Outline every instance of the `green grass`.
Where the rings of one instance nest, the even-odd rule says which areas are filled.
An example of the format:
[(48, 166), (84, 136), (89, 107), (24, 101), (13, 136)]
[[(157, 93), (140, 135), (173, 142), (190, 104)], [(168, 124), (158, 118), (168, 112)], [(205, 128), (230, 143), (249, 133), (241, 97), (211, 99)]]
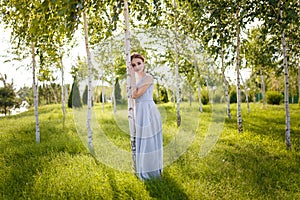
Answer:
[[(285, 144), (285, 113), (283, 105), (277, 106), (268, 106), (263, 110), (260, 104), (251, 104), (251, 113), (247, 114), (246, 105), (242, 105), (244, 131), (241, 135), (237, 133), (236, 117), (236, 105), (232, 105), (232, 120), (226, 119), (223, 127), (223, 118), (215, 118), (215, 123), (222, 127), (221, 132), (207, 134), (212, 120), (212, 108), (206, 105), (202, 114), (197, 112), (197, 104), (190, 107), (186, 104), (182, 104), (182, 127), (177, 129), (175, 109), (172, 103), (159, 105), (163, 120), (164, 146), (174, 148), (174, 152), (179, 158), (164, 168), (162, 180), (156, 180), (144, 182), (137, 179), (132, 173), (119, 171), (109, 166), (103, 164), (97, 155), (91, 155), (79, 136), (72, 110), (67, 110), (65, 128), (63, 128), (60, 105), (52, 105), (39, 107), (41, 139), (40, 145), (35, 142), (35, 121), (33, 110), (14, 116), (0, 118), (0, 199), (265, 199), (300, 199), (300, 110), (298, 105), (290, 105), (291, 113), (291, 134), (292, 150), (287, 150)], [(94, 130), (101, 129), (105, 135), (116, 147), (130, 151), (127, 121), (127, 116), (123, 116), (121, 109), (126, 110), (126, 106), (118, 107), (119, 113), (114, 118), (110, 105), (106, 105), (104, 114), (101, 105), (96, 105), (94, 109), (94, 116), (99, 124)], [(186, 150), (179, 145), (186, 139), (192, 139), (192, 143)], [(210, 145), (204, 157), (200, 156), (201, 148), (205, 143)], [(184, 149), (183, 155), (179, 152)]]

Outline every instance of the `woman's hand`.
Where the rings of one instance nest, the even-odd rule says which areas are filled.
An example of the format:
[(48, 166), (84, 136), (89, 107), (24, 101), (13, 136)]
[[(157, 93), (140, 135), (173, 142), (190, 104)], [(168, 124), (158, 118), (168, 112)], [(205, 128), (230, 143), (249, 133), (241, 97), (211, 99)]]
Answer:
[(131, 76), (131, 78), (135, 78), (135, 73), (134, 68), (130, 65), (128, 69), (128, 71)]

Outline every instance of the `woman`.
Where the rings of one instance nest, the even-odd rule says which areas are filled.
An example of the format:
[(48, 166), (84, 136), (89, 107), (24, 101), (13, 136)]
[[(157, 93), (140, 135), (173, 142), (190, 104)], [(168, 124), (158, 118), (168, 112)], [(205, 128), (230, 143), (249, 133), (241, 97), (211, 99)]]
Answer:
[(136, 118), (135, 122), (136, 130), (136, 168), (137, 174), (140, 179), (145, 180), (152, 178), (157, 178), (161, 177), (162, 169), (162, 155), (163, 151), (162, 138), (162, 125), (161, 121), (160, 114), (153, 100), (153, 77), (150, 75), (145, 73), (145, 64), (143, 56), (139, 54), (132, 54), (131, 57), (131, 68), (130, 66), (131, 80), (132, 96), (135, 101), (135, 114)]

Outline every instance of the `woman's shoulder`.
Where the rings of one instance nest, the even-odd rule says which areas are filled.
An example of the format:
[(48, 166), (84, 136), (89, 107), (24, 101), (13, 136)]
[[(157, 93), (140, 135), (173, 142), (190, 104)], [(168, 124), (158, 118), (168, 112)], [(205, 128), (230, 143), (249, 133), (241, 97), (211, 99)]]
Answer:
[(146, 73), (145, 80), (153, 82), (153, 76), (150, 74)]
[(146, 73), (146, 75), (145, 75), (147, 79), (153, 79), (153, 76), (150, 74)]

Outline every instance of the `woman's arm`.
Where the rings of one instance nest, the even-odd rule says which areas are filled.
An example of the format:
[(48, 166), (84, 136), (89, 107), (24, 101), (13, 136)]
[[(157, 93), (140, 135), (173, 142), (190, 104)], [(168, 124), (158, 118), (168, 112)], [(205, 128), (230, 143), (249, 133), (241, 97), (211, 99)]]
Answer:
[(143, 81), (137, 89), (137, 87), (133, 90), (132, 97), (135, 99), (141, 96), (142, 95), (143, 95), (153, 82), (153, 77), (150, 75), (146, 75), (145, 79)]

